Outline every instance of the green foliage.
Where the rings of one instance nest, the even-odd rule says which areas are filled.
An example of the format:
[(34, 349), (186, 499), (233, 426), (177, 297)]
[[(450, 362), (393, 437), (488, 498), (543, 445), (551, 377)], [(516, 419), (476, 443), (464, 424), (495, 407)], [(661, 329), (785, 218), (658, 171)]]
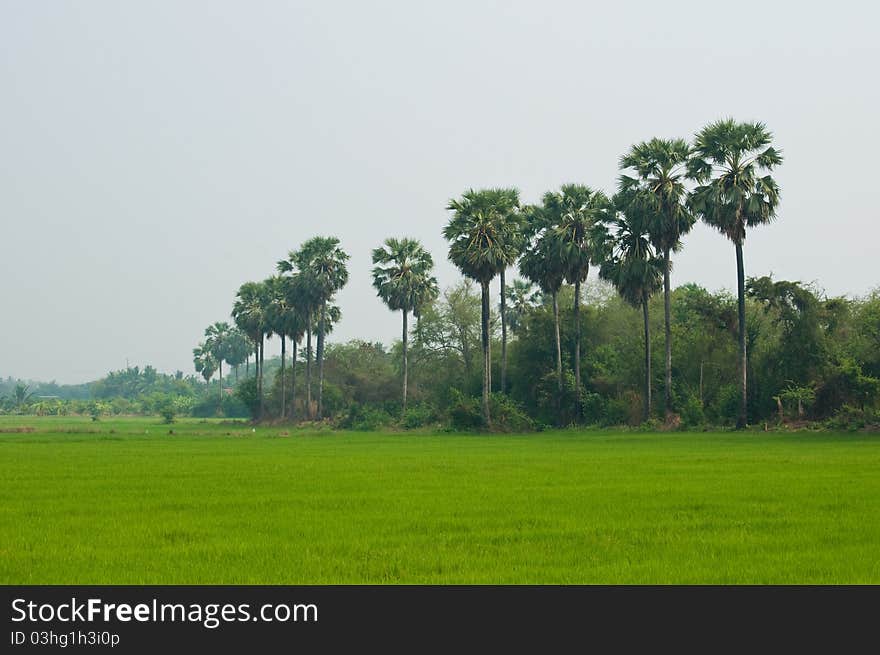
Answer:
[(347, 412), (339, 422), (339, 427), (346, 429), (362, 431), (373, 431), (393, 424), (394, 420), (392, 416), (382, 408), (358, 403), (354, 403), (349, 407)]
[(679, 413), (682, 427), (689, 428), (696, 428), (706, 424), (706, 416), (700, 399), (696, 396), (689, 394), (679, 406)]
[(449, 424), (452, 429), (462, 431), (471, 431), (482, 429), (485, 425), (479, 400), (474, 397), (465, 395), (457, 389), (451, 389), (449, 395), (449, 403), (447, 407), (447, 413), (449, 417)]
[(407, 429), (413, 429), (426, 427), (436, 425), (439, 421), (439, 417), (435, 409), (426, 403), (421, 403), (413, 405), (409, 405), (404, 413), (400, 424)]
[(257, 378), (248, 378), (238, 384), (235, 390), (235, 397), (243, 404), (250, 414), (251, 418), (256, 418), (259, 414), (260, 401)]

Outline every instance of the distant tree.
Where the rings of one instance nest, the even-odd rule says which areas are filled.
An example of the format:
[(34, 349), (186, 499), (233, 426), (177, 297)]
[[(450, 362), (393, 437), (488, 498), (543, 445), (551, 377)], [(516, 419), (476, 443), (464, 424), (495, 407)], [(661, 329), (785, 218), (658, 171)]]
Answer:
[(549, 215), (548, 221), (555, 225), (559, 254), (564, 264), (565, 276), (569, 283), (574, 285), (574, 329), (575, 333), (574, 366), (576, 393), (576, 416), (579, 421), (582, 416), (581, 395), (581, 330), (580, 317), (581, 285), (587, 278), (590, 264), (601, 262), (597, 255), (598, 241), (604, 233), (603, 222), (607, 220), (611, 206), (610, 201), (604, 193), (579, 184), (562, 185), (560, 192), (546, 192), (543, 198), (544, 213)]
[(14, 387), (12, 398), (16, 411), (20, 412), (26, 408), (30, 403), (34, 394), (29, 391), (29, 385), (20, 383)]
[(433, 261), (431, 256), (418, 241), (411, 239), (387, 238), (382, 246), (372, 251), (372, 260), (374, 267), (372, 271), (373, 283), (378, 295), (392, 311), (402, 311), (402, 351), (403, 359), (402, 406), (405, 413), (407, 404), (408, 362), (408, 327), (407, 320), (409, 312), (424, 304), (424, 299), (430, 296), (437, 288), (436, 278), (432, 275)]
[(745, 277), (743, 259), (743, 245), (748, 228), (768, 223), (775, 217), (780, 195), (778, 183), (768, 174), (761, 176), (762, 172), (771, 171), (783, 161), (782, 154), (771, 145), (772, 135), (762, 123), (737, 123), (731, 118), (706, 125), (696, 136), (693, 155), (688, 164), (689, 174), (698, 184), (690, 196), (690, 208), (707, 224), (717, 229), (735, 245), (737, 268), (740, 404), (737, 427), (745, 427), (747, 420), (747, 357), (745, 301)]
[(219, 372), (219, 399), (218, 412), (222, 411), (223, 380), (222, 371), (222, 364), (229, 354), (229, 342), (231, 334), (231, 328), (229, 324), (225, 322), (216, 322), (205, 329), (205, 345), (210, 351), (214, 360), (217, 364)]
[(226, 361), (230, 366), (234, 367), (236, 384), (238, 382), (238, 370), (241, 364), (245, 363), (252, 349), (251, 343), (248, 337), (237, 327), (233, 327), (228, 334), (227, 344)]
[(636, 144), (620, 159), (620, 169), (635, 171), (636, 177), (621, 175), (621, 187), (625, 190), (634, 192), (638, 201), (649, 214), (648, 227), (653, 247), (663, 258), (664, 315), (665, 335), (665, 382), (664, 405), (667, 418), (672, 414), (672, 350), (670, 288), (671, 252), (680, 250), (682, 236), (691, 230), (696, 219), (688, 206), (688, 196), (685, 184), (690, 148), (684, 139), (669, 140), (654, 138), (649, 141)]
[(205, 381), (207, 386), (217, 369), (217, 363), (212, 352), (210, 347), (204, 343), (200, 343), (193, 351), (194, 365), (196, 372), (201, 374)]
[(541, 290), (536, 289), (532, 281), (519, 279), (514, 279), (506, 289), (506, 303), (507, 323), (512, 333), (516, 334), (520, 327), (524, 316), (530, 311), (542, 304)]
[(487, 427), (491, 425), (489, 398), (491, 383), (489, 323), (490, 316), (489, 285), (494, 277), (514, 260), (519, 248), (519, 235), (514, 232), (513, 224), (507, 217), (518, 199), (518, 193), (513, 189), (486, 189), (478, 191), (470, 190), (464, 193), (461, 198), (451, 200), (447, 207), (454, 214), (442, 233), (450, 243), (448, 258), (467, 276), (481, 284), (482, 311), (481, 328), (483, 359), (483, 382), (482, 405), (483, 419)]
[(645, 361), (644, 420), (649, 419), (651, 412), (651, 357), (648, 303), (651, 295), (661, 287), (663, 273), (663, 260), (655, 254), (650, 241), (648, 217), (643, 210), (623, 193), (614, 198), (619, 209), (611, 223), (612, 232), (605, 242), (605, 251), (599, 271), (600, 277), (612, 283), (624, 300), (635, 307), (642, 309), (644, 334)]

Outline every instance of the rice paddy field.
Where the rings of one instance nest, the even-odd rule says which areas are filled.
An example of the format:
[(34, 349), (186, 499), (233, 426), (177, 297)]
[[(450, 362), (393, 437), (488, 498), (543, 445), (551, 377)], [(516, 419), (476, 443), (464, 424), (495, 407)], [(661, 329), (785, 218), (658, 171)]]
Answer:
[(11, 584), (662, 583), (880, 583), (880, 435), (805, 433), (665, 433), (562, 431), (516, 436), (447, 434), (314, 432), (189, 419), (167, 426), (154, 419), (90, 419), (4, 417), (0, 419), (0, 583)]

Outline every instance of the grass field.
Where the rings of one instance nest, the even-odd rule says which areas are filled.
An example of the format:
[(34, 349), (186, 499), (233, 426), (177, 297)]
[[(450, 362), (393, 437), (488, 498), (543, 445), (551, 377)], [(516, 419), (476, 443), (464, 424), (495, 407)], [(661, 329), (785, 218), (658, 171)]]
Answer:
[[(168, 428), (151, 419), (103, 420), (0, 418), (0, 582), (8, 584), (65, 583), (89, 584), (158, 583), (880, 583), (880, 436), (848, 434), (661, 434), (564, 431), (523, 436), (499, 436), (302, 432), (185, 420)], [(33, 426), (34, 432), (11, 432), (19, 426)]]

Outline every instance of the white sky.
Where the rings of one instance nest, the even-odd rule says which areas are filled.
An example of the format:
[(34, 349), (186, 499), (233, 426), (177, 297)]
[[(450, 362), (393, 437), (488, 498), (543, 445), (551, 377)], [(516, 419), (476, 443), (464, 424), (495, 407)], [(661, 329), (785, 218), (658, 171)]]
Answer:
[[(334, 340), (359, 337), (389, 343), (399, 335), (399, 316), (385, 309), (370, 286), (370, 250), (388, 236), (414, 236), (433, 251), (441, 286), (457, 281), (441, 236), (446, 201), (470, 186), (515, 185), (528, 202), (564, 182), (577, 181), (613, 192), (618, 158), (633, 142), (652, 137), (689, 137), (707, 122), (726, 116), (767, 122), (787, 160), (777, 175), (783, 191), (779, 221), (751, 233), (745, 248), (747, 274), (818, 282), (831, 294), (861, 294), (880, 284), (877, 262), (876, 156), (879, 151), (877, 4), (869, 2), (738, 2), (733, 6), (702, 2), (212, 2), (0, 1), (0, 376), (82, 382), (131, 363), (192, 372), (191, 351), (209, 322), (226, 319), (239, 283), (271, 275), (275, 261), (313, 234), (337, 234), (350, 255), (351, 282), (337, 297), (344, 314)], [(694, 280), (711, 289), (735, 287), (734, 250), (720, 235), (698, 226), (675, 261), (674, 285)]]

